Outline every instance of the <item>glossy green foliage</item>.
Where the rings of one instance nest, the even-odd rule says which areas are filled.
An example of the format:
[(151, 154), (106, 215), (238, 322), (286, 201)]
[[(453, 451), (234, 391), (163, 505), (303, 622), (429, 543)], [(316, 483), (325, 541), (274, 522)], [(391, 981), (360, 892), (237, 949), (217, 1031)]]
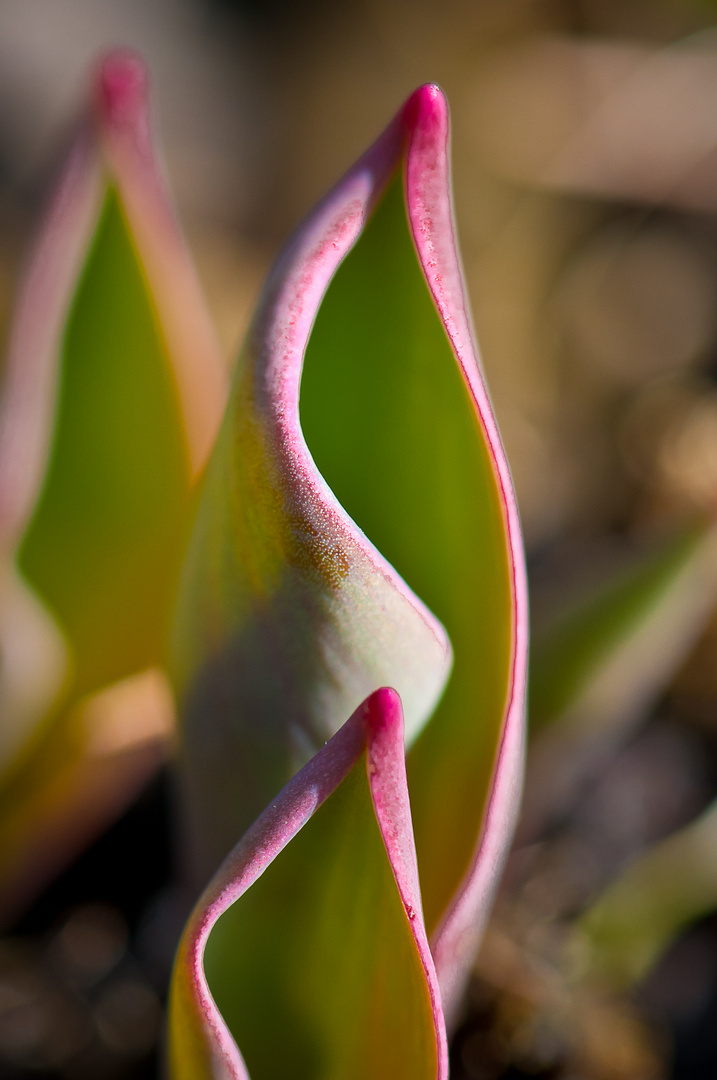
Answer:
[(244, 1058), (252, 1080), (335, 1080), (397, 1080), (436, 1080), (436, 1042), (431, 1003), (423, 968), (375, 817), (363, 754), (346, 778), (249, 889), (219, 919), (210, 934), (203, 957), (208, 987)]
[(73, 647), (75, 664), (74, 693), (81, 694), (156, 662), (160, 658), (189, 492), (189, 470), (179, 405), (168, 358), (147, 285), (116, 192), (110, 188), (72, 307), (62, 341), (55, 431), (49, 467), (40, 499), (19, 551), (19, 566), (24, 576), (53, 611)]
[(301, 389), (301, 422), (307, 444), (318, 468), (345, 509), (446, 628), (454, 651), (454, 669), (440, 706), (409, 755), (409, 783), (427, 923), (430, 932), (468, 866), (476, 843), (476, 826), (488, 791), (508, 693), (512, 640), (510, 569), (499, 490), (484, 434), (421, 269), (409, 231), (400, 173), (392, 182), (358, 242), (338, 270), (321, 305), (306, 354)]

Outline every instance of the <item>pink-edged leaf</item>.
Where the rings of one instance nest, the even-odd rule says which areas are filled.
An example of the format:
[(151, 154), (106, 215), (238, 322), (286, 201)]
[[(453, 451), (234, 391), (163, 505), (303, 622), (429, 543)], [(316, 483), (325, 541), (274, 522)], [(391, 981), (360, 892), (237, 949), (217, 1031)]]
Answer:
[(523, 768), (528, 641), (527, 587), (520, 524), (511, 478), (482, 374), (467, 307), (455, 237), (451, 201), (448, 112), (444, 97), (433, 88), (425, 88), (409, 100), (405, 113), (410, 132), (405, 169), (407, 215), (419, 260), (471, 398), (491, 472), (485, 491), (465, 489), (462, 497), (476, 499), (479, 516), (494, 517), (493, 531), (483, 523), (466, 539), (464, 576), (453, 570), (456, 598), (461, 606), (455, 624), (437, 607), (453, 643), (457, 672), (437, 713), (408, 759), (410, 788), (417, 815), (416, 838), (433, 953), (440, 980), (444, 1009), (450, 1024), (455, 1018), (471, 961), (479, 941), (517, 817)]
[(266, 1080), (270, 1077), (394, 1080), (443, 1080), (448, 1076), (446, 1040), (436, 976), (424, 928), (406, 782), (401, 707), (396, 693), (386, 689), (375, 692), (316, 756), (285, 787), (232, 852), (198, 904), (184, 934), (176, 962), (170, 1002), (170, 1069), (173, 1080)]
[(63, 335), (109, 185), (118, 189), (123, 215), (148, 285), (179, 397), (188, 455), (195, 472), (202, 467), (213, 445), (226, 399), (226, 374), (214, 332), (168, 196), (152, 142), (146, 72), (138, 56), (120, 51), (108, 55), (96, 71), (91, 114), (84, 118), (35, 243), (12, 321), (0, 406), (0, 544), (11, 553), (26, 526), (42, 484), (53, 439)]
[(226, 401), (227, 375), (214, 329), (169, 198), (152, 139), (148, 101), (147, 74), (141, 61), (134, 54), (119, 52), (108, 57), (100, 67), (95, 89), (95, 108), (102, 150), (109, 172), (118, 190), (148, 282), (171, 363), (172, 375), (177, 388), (191, 469), (194, 477), (202, 470), (214, 445)]
[[(211, 448), (225, 402), (223, 362), (152, 151), (144, 69), (134, 56), (119, 52), (106, 57), (96, 74), (93, 105), (81, 124), (30, 261), (11, 330), (0, 405), (0, 640), (16, 661), (0, 673), (0, 700), (7, 704), (0, 741), (0, 911), (2, 917), (66, 857), (116, 813), (163, 757), (169, 729), (166, 688), (157, 696), (154, 675), (123, 685), (162, 662), (168, 621), (195, 480)], [(93, 723), (85, 723), (87, 697), (112, 685), (117, 693), (99, 696), (91, 716), (111, 702), (134, 702), (126, 720), (133, 735), (98, 761)], [(147, 718), (144, 731), (132, 725), (134, 715)]]
[[(189, 552), (175, 636), (174, 671), (182, 702), (183, 763), (198, 874), (207, 875), (273, 794), (375, 686), (394, 685), (404, 702), (412, 802), (424, 904), (447, 1003), (455, 1002), (513, 825), (521, 770), (527, 639), (526, 587), (520, 531), (510, 478), (477, 359), (454, 238), (449, 184), (447, 106), (439, 89), (427, 85), (413, 95), (387, 130), (299, 227), (271, 273), (240, 360), (229, 409), (210, 468)], [(449, 652), (444, 627), (456, 658), (445, 692)]]

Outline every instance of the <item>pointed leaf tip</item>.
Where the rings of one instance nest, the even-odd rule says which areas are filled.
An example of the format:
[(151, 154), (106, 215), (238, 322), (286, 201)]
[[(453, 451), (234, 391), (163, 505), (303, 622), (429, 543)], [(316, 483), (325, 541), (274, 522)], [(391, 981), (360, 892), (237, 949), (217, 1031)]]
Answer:
[(109, 52), (97, 67), (93, 97), (99, 149), (111, 183), (117, 187), (145, 271), (152, 288), (153, 299), (173, 365), (187, 437), (193, 480), (201, 472), (214, 442), (223, 412), (227, 393), (225, 365), (211, 320), (205, 307), (196, 275), (182, 238), (152, 130), (148, 72), (141, 57), (128, 48)]
[(146, 122), (148, 107), (148, 75), (144, 62), (134, 51), (121, 49), (113, 51), (106, 55), (99, 64), (96, 79), (96, 101), (100, 115), (100, 119), (114, 126), (126, 128), (137, 128), (142, 121)]
[[(426, 921), (434, 941), (445, 1006), (454, 1012), (511, 833), (521, 772), (527, 644), (527, 598), (521, 536), (514, 493), (474, 342), (453, 227), (448, 154), (448, 108), (440, 88), (426, 84), (411, 96), (376, 142), (307, 218), (282, 252), (270, 276), (240, 360), (228, 417), (209, 468), (184, 573), (174, 637), (174, 676), (182, 706), (183, 762), (198, 859), (208, 873), (301, 761), (377, 686), (392, 685), (402, 696), (410, 749), (408, 771)], [(248, 783), (236, 779), (253, 753)], [(451, 644), (456, 662), (446, 687)], [(207, 739), (207, 721), (217, 734)]]
[(404, 104), (402, 112), (403, 122), (409, 130), (425, 125), (431, 122), (445, 122), (448, 114), (448, 104), (445, 95), (440, 87), (434, 83), (429, 83), (421, 86), (414, 91)]
[(400, 728), (401, 739), (403, 736), (403, 715), (400, 696), (393, 688), (385, 687), (377, 690), (369, 696), (362, 707), (363, 713), (363, 720), (368, 740)]

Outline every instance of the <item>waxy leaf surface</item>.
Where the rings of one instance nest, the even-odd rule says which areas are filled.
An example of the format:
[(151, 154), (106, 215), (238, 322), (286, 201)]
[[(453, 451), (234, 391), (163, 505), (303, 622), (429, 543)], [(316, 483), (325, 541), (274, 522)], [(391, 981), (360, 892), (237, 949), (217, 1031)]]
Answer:
[(173, 1080), (211, 1080), (217, 1078), (272, 1080), (290, 1076), (296, 1080), (442, 1080), (447, 1076), (447, 1050), (437, 982), (423, 923), (406, 783), (402, 718), (398, 696), (391, 690), (378, 690), (276, 798), (228, 858), (190, 918), (176, 961), (170, 1005), (170, 1067)]
[[(423, 87), (411, 97), (387, 131), (298, 229), (271, 273), (240, 360), (228, 413), (208, 474), (184, 576), (175, 643), (175, 678), (181, 693), (185, 775), (200, 879), (208, 874), (289, 775), (321, 746), (365, 696), (381, 684), (396, 687), (405, 706), (409, 777), (424, 901), (446, 999), (456, 996), (512, 825), (520, 777), (527, 626), (522, 549), (511, 483), (476, 357), (453, 235), (448, 166), (447, 104), (436, 87)], [(455, 660), (448, 685), (448, 633)]]
[[(0, 542), (6, 598), (2, 634), (10, 641), (34, 611), (26, 658), (29, 679), (48, 683), (33, 707), (4, 715), (0, 792), (0, 906), (31, 890), (128, 797), (162, 758), (157, 739), (166, 737), (172, 719), (168, 691), (155, 673), (123, 689), (122, 682), (161, 663), (194, 480), (214, 439), (224, 399), (221, 361), (152, 155), (143, 68), (134, 57), (117, 53), (106, 60), (97, 74), (93, 112), (83, 123), (38, 242), (17, 309), (0, 408)], [(98, 752), (104, 712), (117, 728), (118, 702), (129, 702), (128, 720), (147, 714), (147, 725), (131, 738), (119, 734), (110, 753)], [(23, 701), (22, 668), (15, 666), (9, 701)], [(92, 704), (87, 697), (113, 684), (118, 691)]]

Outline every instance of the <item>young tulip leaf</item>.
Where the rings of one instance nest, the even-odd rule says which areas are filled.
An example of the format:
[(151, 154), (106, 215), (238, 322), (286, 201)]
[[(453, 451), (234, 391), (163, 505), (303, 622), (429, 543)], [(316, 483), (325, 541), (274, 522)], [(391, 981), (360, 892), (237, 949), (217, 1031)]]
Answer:
[(530, 719), (532, 742), (523, 817), (521, 842), (527, 843), (577, 798), (585, 779), (646, 712), (667, 685), (703, 629), (717, 600), (717, 530), (711, 523), (692, 523), (662, 545), (632, 557), (627, 566), (572, 602), (540, 632), (535, 631), (531, 656)]
[(170, 1067), (173, 1080), (208, 1080), (220, 1077), (265, 1080), (287, 1075), (300, 1080), (356, 1080), (369, 1076), (376, 1080), (442, 1080), (447, 1077), (447, 1051), (437, 983), (423, 923), (406, 783), (401, 707), (396, 693), (381, 689), (372, 695), (323, 749), (288, 784), (233, 851), (199, 903), (186, 929), (176, 963), (170, 1003)]
[(530, 721), (532, 736), (558, 719), (588, 726), (620, 726), (641, 712), (647, 703), (669, 680), (709, 617), (717, 597), (717, 532), (712, 525), (694, 524), (658, 547), (637, 558), (610, 579), (583, 596), (540, 633), (534, 633), (531, 657)]
[(577, 952), (581, 975), (590, 975), (621, 989), (625, 989), (645, 976), (679, 932), (691, 922), (717, 909), (717, 862), (714, 855), (717, 845), (717, 804), (712, 804), (698, 819), (641, 854), (589, 907), (576, 925), (581, 945)]
[[(41, 703), (15, 723), (0, 772), (0, 893), (34, 860), (44, 863), (38, 839), (50, 823), (56, 836), (64, 811), (86, 837), (89, 820), (102, 821), (123, 802), (120, 789), (136, 790), (135, 776), (147, 776), (147, 749), (142, 745), (133, 770), (126, 740), (114, 773), (123, 783), (106, 782), (98, 793), (93, 777), (104, 767), (82, 768), (92, 738), (85, 724), (75, 719), (79, 700), (161, 662), (194, 480), (205, 459), (220, 418), (224, 395), (222, 363), (150, 149), (144, 69), (134, 57), (115, 53), (99, 69), (93, 115), (83, 124), (38, 242), (12, 329), (0, 414), (0, 547), (7, 577), (18, 581), (13, 593), (25, 596), (23, 611), (44, 611), (44, 630), (38, 637), (34, 679), (43, 680), (44, 643), (54, 636), (64, 664)], [(165, 709), (159, 723), (149, 722), (151, 736), (167, 729)], [(73, 847), (70, 836), (52, 851)]]
[[(386, 132), (300, 227), (271, 274), (240, 362), (226, 423), (208, 473), (184, 579), (176, 636), (175, 675), (183, 699), (184, 768), (201, 873), (207, 873), (290, 773), (332, 733), (361, 698), (381, 683), (396, 686), (404, 702), (417, 847), (428, 927), (440, 930), (436, 946), (444, 992), (455, 998), (515, 813), (520, 770), (527, 626), (522, 546), (510, 479), (476, 359), (453, 236), (447, 156), (447, 108), (439, 89), (426, 86), (415, 93)], [(457, 659), (444, 696), (435, 710), (447, 673), (448, 644), (437, 618), (447, 629)]]
[(177, 559), (176, 535), (182, 528), (189, 493), (189, 470), (179, 407), (169, 360), (142, 270), (116, 190), (109, 188), (64, 333), (54, 439), (41, 495), (18, 551), (18, 566), (25, 580), (52, 610), (71, 645), (74, 664), (73, 689), (81, 695), (159, 661)]

